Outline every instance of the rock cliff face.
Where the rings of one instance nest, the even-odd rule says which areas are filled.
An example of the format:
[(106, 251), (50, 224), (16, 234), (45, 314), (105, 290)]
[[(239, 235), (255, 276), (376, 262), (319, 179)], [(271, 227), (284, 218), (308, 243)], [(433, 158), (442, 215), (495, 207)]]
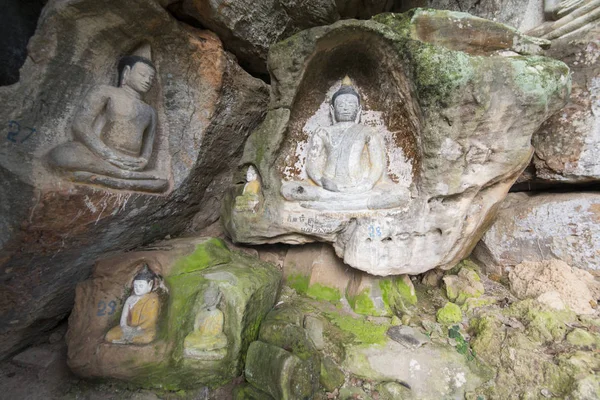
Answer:
[[(66, 316), (72, 307), (75, 284), (88, 276), (95, 258), (113, 251), (130, 249), (182, 231), (198, 211), (205, 210), (195, 221), (200, 227), (216, 220), (221, 193), (231, 178), (231, 166), (236, 164), (248, 132), (264, 115), (268, 93), (266, 84), (243, 71), (223, 49), (220, 41), (212, 32), (196, 30), (178, 23), (157, 2), (137, 1), (50, 1), (44, 10), (35, 35), (29, 42), (27, 61), (20, 72), (20, 82), (1, 88), (0, 117), (4, 126), (0, 146), (0, 211), (0, 262), (1, 266), (0, 311), (0, 355), (13, 351), (41, 330), (47, 329)], [(100, 183), (76, 184), (56, 173), (47, 163), (49, 151), (74, 139), (73, 124), (89, 91), (99, 87), (117, 87), (117, 63), (120, 57), (136, 53), (151, 58), (156, 68), (155, 86), (142, 99), (156, 111), (156, 136), (148, 165), (162, 170), (169, 183), (168, 191), (159, 195), (110, 189)], [(99, 118), (110, 119), (100, 112)]]
[[(416, 274), (438, 267), (450, 268), (467, 255), (488, 226), (498, 204), (532, 157), (531, 136), (541, 123), (566, 103), (570, 86), (568, 68), (562, 63), (545, 57), (520, 55), (539, 52), (548, 42), (523, 36), (512, 28), (465, 14), (427, 10), (415, 10), (405, 14), (382, 14), (369, 21), (341, 21), (327, 27), (309, 29), (270, 48), (269, 67), (272, 77), (270, 110), (261, 126), (251, 136), (245, 148), (241, 172), (256, 167), (260, 191), (253, 194), (241, 184), (231, 191), (224, 205), (223, 222), (234, 241), (255, 244), (281, 242), (295, 244), (319, 240), (333, 243), (337, 253), (348, 265), (375, 275)], [(330, 102), (346, 73), (354, 82), (362, 103), (363, 121), (354, 124), (371, 133), (350, 133), (341, 136), (340, 145), (333, 136), (328, 115)], [(339, 188), (342, 169), (361, 170), (367, 177), (383, 163), (386, 172), (371, 188), (350, 194)], [(350, 162), (352, 151), (333, 157), (335, 146), (362, 149), (359, 135), (367, 135), (361, 160)], [(332, 185), (315, 177), (320, 169), (335, 176)], [(328, 150), (321, 155), (315, 142), (317, 135)], [(385, 143), (385, 156), (376, 151), (378, 139)], [(235, 182), (245, 182), (241, 174)]]

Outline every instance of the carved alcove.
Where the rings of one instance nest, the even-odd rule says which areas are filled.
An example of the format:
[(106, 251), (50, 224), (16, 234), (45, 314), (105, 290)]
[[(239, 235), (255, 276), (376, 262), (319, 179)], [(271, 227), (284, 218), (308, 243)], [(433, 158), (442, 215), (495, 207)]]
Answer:
[(399, 151), (412, 166), (412, 182), (416, 188), (420, 179), (421, 158), (420, 141), (421, 120), (419, 107), (414, 98), (414, 86), (407, 77), (407, 71), (403, 71), (403, 65), (392, 45), (379, 35), (363, 31), (357, 31), (349, 28), (332, 31), (318, 41), (312, 54), (307, 58), (302, 79), (296, 90), (284, 142), (277, 162), (278, 170), (284, 180), (294, 180), (303, 178), (304, 159), (301, 153), (297, 151), (299, 142), (303, 146), (308, 140), (310, 134), (306, 126), (308, 121), (322, 110), (323, 105), (330, 106), (331, 94), (339, 88), (342, 78), (349, 77), (360, 96), (363, 116), (361, 123), (381, 128), (385, 133), (385, 143), (387, 151), (388, 178), (396, 184), (400, 178), (393, 172), (394, 164), (399, 162), (389, 156)]

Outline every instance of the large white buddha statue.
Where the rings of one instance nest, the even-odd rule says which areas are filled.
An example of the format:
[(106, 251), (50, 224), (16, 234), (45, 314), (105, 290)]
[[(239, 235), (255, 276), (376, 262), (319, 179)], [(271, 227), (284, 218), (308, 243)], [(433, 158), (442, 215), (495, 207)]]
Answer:
[(283, 182), (281, 193), (287, 201), (300, 201), (303, 207), (326, 210), (378, 209), (395, 207), (401, 203), (403, 197), (393, 190), (392, 185), (386, 181), (387, 164), (384, 139), (380, 133), (372, 127), (360, 123), (361, 111), (360, 96), (353, 87), (350, 79), (345, 77), (339, 90), (332, 96), (330, 110), (332, 126), (318, 128), (309, 139), (306, 169), (310, 182), (287, 181)]
[(101, 85), (92, 89), (77, 111), (72, 127), (75, 140), (58, 146), (49, 153), (48, 160), (49, 164), (74, 181), (91, 184), (97, 184), (117, 189), (152, 192), (162, 192), (168, 189), (168, 181), (156, 172), (148, 169), (149, 162), (152, 155), (155, 137), (157, 119), (155, 110), (141, 99), (141, 95), (151, 88), (156, 69), (150, 60), (139, 56), (128, 56), (121, 59), (118, 66), (119, 74), (119, 87)]

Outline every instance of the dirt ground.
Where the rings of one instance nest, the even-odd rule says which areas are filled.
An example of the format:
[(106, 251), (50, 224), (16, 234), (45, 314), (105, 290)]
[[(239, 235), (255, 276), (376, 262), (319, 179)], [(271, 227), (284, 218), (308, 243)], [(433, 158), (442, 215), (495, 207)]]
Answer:
[[(46, 350), (46, 354), (50, 355), (46, 360), (53, 360), (46, 366), (43, 360), (38, 360), (40, 365), (25, 365), (17, 361), (12, 357), (0, 362), (0, 400), (122, 400), (221, 400), (230, 400), (232, 389), (236, 382), (212, 392), (205, 388), (192, 391), (168, 392), (155, 392), (147, 390), (130, 390), (121, 384), (112, 382), (92, 382), (76, 377), (69, 369), (67, 365), (67, 348), (64, 339), (65, 326), (59, 326), (49, 337), (38, 342), (33, 347)], [(54, 339), (50, 339), (54, 333)]]

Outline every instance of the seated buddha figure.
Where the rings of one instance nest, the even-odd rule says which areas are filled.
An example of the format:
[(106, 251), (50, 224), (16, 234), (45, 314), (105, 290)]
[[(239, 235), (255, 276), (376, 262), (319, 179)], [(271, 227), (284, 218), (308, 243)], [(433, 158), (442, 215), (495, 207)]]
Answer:
[(242, 195), (236, 197), (235, 210), (239, 212), (256, 212), (262, 199), (261, 186), (258, 174), (254, 166), (250, 165), (246, 173), (246, 183), (243, 189)]
[(152, 154), (157, 121), (155, 110), (141, 99), (141, 95), (150, 89), (156, 72), (155, 68), (150, 60), (139, 56), (126, 56), (121, 59), (118, 66), (119, 74), (119, 87), (100, 85), (90, 91), (76, 113), (72, 126), (75, 140), (58, 146), (48, 154), (49, 165), (60, 171), (74, 181), (91, 184), (97, 184), (116, 189), (152, 192), (162, 192), (168, 189), (168, 181), (152, 170), (146, 170)]
[(186, 357), (206, 360), (217, 360), (225, 357), (227, 350), (227, 338), (223, 331), (224, 327), (224, 314), (217, 307), (221, 299), (221, 294), (218, 288), (213, 286), (209, 286), (204, 293), (204, 302), (202, 310), (197, 315), (194, 322), (193, 331), (184, 339), (184, 354)]
[(133, 281), (133, 293), (125, 302), (119, 324), (108, 331), (105, 337), (106, 342), (121, 344), (146, 344), (150, 343), (155, 339), (160, 306), (158, 294), (152, 290), (154, 285), (155, 275), (145, 263), (143, 270), (136, 275)]
[(360, 97), (352, 85), (350, 79), (345, 77), (338, 91), (331, 98), (330, 112), (333, 123), (330, 127), (320, 127), (309, 137), (306, 172), (311, 182), (283, 181), (281, 192), (285, 199), (291, 201), (299, 201), (303, 207), (326, 210), (391, 208), (400, 204), (401, 200), (390, 184), (385, 182), (387, 164), (384, 140), (381, 134), (372, 127), (360, 123), (361, 110)]

